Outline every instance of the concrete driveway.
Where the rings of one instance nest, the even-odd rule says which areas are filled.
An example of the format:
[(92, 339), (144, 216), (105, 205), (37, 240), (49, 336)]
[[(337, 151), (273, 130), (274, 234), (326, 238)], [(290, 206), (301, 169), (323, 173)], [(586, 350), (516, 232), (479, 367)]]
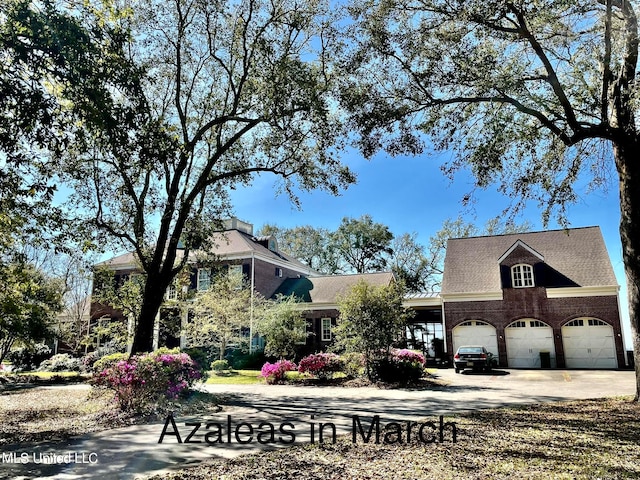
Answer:
[[(355, 416), (368, 429), (375, 414), (382, 422), (436, 420), (439, 415), (450, 415), (461, 412), (509, 405), (626, 395), (633, 395), (635, 391), (635, 375), (631, 371), (498, 370), (490, 374), (455, 374), (453, 369), (439, 370), (434, 375), (447, 386), (425, 389), (390, 389), (368, 388), (312, 387), (280, 385), (206, 385), (206, 390), (219, 394), (224, 401), (224, 410), (199, 418), (175, 417), (175, 426), (166, 422), (117, 429), (79, 437), (64, 443), (44, 443), (36, 445), (17, 445), (2, 447), (0, 469), (0, 478), (46, 478), (65, 479), (98, 478), (102, 480), (135, 478), (216, 458), (228, 458), (269, 448), (280, 448), (312, 441), (319, 442), (321, 429), (326, 442), (332, 440), (334, 426), (337, 434), (351, 433)], [(32, 458), (78, 453), (71, 462), (35, 463)], [(264, 445), (257, 441), (259, 433), (268, 431), (273, 424), (275, 443)], [(27, 463), (10, 462), (10, 458), (19, 459), (26, 453)], [(186, 444), (187, 438), (198, 423), (202, 424)], [(158, 443), (164, 429), (163, 442)], [(214, 426), (207, 431), (206, 423)], [(177, 432), (183, 443), (177, 442)]]
[(207, 385), (207, 391), (228, 395), (230, 404), (236, 407), (253, 408), (264, 414), (292, 418), (307, 418), (313, 414), (316, 420), (323, 415), (350, 418), (354, 414), (369, 414), (401, 419), (423, 417), (511, 405), (578, 399), (584, 399), (626, 395), (633, 395), (635, 391), (635, 375), (633, 371), (543, 370), (496, 370), (488, 374), (467, 372), (456, 374), (453, 369), (436, 370), (433, 376), (447, 386), (424, 389), (384, 389), (369, 387), (347, 389), (338, 387), (306, 387), (283, 385)]

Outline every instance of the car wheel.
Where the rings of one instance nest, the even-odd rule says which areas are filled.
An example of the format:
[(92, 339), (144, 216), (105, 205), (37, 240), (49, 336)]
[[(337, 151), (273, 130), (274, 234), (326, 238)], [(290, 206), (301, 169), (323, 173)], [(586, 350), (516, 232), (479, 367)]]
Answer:
[(455, 373), (458, 374), (460, 373), (460, 369), (456, 368), (455, 369)]

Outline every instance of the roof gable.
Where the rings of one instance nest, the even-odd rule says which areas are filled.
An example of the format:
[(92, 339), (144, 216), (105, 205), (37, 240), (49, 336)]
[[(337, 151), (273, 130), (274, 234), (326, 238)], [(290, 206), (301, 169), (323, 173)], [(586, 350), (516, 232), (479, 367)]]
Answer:
[(502, 263), (504, 261), (513, 253), (518, 249), (524, 249), (530, 254), (537, 258), (541, 261), (544, 261), (544, 257), (539, 253), (525, 243), (519, 239), (498, 259), (498, 263)]
[(498, 262), (516, 245), (511, 254), (518, 248), (526, 248), (544, 258), (545, 268), (563, 278), (566, 285), (586, 287), (599, 286), (617, 286), (617, 281), (599, 227), (587, 227), (582, 228), (490, 236), (452, 239), (447, 242), (442, 289), (442, 295), (466, 293), (488, 293), (501, 291), (501, 274)]

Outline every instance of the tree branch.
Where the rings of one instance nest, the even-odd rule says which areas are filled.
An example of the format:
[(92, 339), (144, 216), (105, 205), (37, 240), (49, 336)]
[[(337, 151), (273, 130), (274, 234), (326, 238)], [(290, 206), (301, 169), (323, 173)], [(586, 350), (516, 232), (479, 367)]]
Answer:
[(523, 113), (536, 118), (540, 123), (546, 127), (561, 139), (565, 144), (569, 145), (573, 144), (571, 138), (557, 126), (554, 122), (541, 112), (535, 109), (526, 106), (519, 101), (506, 95), (495, 96), (477, 97), (457, 97), (445, 99), (434, 99), (428, 106), (459, 104), (488, 103), (504, 103), (512, 105), (519, 111)]
[(606, 0), (605, 27), (604, 37), (605, 47), (605, 52), (603, 60), (602, 88), (601, 95), (601, 122), (605, 123), (609, 123), (609, 87), (612, 79), (611, 66), (611, 52), (612, 46), (611, 29), (612, 7), (612, 0)]
[(524, 13), (516, 8), (513, 4), (509, 3), (508, 7), (518, 20), (521, 36), (528, 41), (547, 72), (548, 80), (547, 80), (565, 113), (567, 123), (572, 130), (577, 133), (581, 129), (572, 106), (564, 91), (555, 71), (541, 44), (538, 41), (528, 27)]
[(181, 102), (181, 98), (182, 64), (182, 42), (184, 34), (184, 18), (181, 7), (181, 0), (175, 0), (176, 10), (178, 17), (178, 22), (176, 44), (176, 63), (175, 86), (176, 90), (175, 95), (175, 105), (180, 121), (184, 143), (188, 143), (188, 135), (186, 113), (183, 109)]

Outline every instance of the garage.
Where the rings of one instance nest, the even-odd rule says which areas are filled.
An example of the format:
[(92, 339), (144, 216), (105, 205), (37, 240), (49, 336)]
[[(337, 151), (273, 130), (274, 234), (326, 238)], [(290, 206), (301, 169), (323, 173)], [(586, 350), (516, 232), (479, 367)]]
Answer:
[(617, 368), (617, 363), (613, 328), (605, 322), (594, 318), (579, 318), (571, 321), (562, 327), (563, 344), (565, 355), (565, 363), (567, 368)]
[(555, 351), (552, 328), (543, 322), (533, 319), (523, 319), (511, 323), (505, 329), (508, 366), (514, 368), (542, 368), (540, 352), (545, 352), (549, 354), (550, 360), (550, 367), (555, 367)]
[(498, 355), (496, 328), (485, 322), (477, 320), (472, 320), (461, 323), (453, 329), (453, 346), (455, 352), (459, 346), (466, 345), (472, 345), (485, 346), (488, 351), (494, 354), (497, 359)]

